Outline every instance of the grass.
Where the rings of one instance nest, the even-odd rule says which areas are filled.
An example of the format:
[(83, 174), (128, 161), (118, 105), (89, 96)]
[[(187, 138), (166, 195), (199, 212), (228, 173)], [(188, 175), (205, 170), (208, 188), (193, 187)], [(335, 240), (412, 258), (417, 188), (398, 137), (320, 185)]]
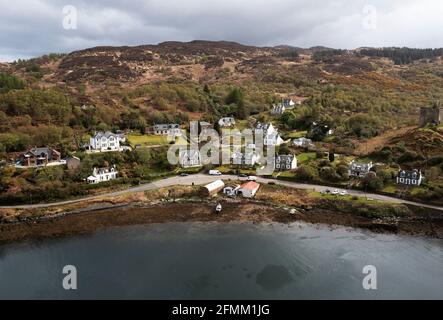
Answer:
[(397, 189), (396, 185), (392, 184), (388, 184), (390, 185), (386, 185), (382, 190), (384, 192), (391, 193), (395, 193)]
[(128, 140), (132, 147), (134, 147), (137, 145), (146, 146), (163, 145), (167, 145), (168, 143), (167, 138), (166, 136), (158, 135), (145, 135), (134, 133), (132, 133), (127, 136)]
[(292, 139), (296, 139), (301, 137), (305, 137), (307, 133), (307, 131), (293, 131), (291, 132), (287, 135), (287, 136)]
[(297, 156), (298, 164), (304, 164), (312, 160), (315, 160), (316, 158), (316, 153), (314, 152), (304, 152), (306, 153), (302, 153), (298, 155)]

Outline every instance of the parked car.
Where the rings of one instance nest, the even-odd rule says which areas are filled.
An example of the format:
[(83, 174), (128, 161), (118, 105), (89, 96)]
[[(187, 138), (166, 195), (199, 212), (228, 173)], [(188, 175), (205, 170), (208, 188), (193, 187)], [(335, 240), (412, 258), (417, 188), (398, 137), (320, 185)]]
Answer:
[(339, 194), (342, 196), (346, 196), (348, 194), (347, 191), (343, 190), (342, 191), (341, 190)]
[(185, 173), (181, 173), (180, 176), (183, 177), (189, 176), (189, 174)]
[(272, 181), (268, 182), (268, 185), (276, 185), (276, 183)]
[(257, 181), (257, 177), (255, 176), (248, 176), (247, 179), (247, 181)]
[(331, 194), (336, 195), (340, 194), (339, 193), (339, 190), (338, 189), (334, 189), (331, 193)]
[(330, 194), (331, 192), (331, 190), (329, 189), (327, 189), (322, 192), (322, 193), (326, 194)]
[(245, 174), (239, 174), (238, 177), (244, 178), (249, 177)]
[(222, 175), (222, 173), (218, 170), (210, 170), (209, 173), (209, 175)]

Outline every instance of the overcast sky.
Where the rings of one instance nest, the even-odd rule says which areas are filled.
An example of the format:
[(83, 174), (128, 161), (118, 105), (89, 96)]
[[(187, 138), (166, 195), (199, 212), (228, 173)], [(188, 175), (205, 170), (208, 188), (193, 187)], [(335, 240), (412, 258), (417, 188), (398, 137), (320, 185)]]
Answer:
[[(338, 48), (353, 48), (365, 46), (443, 47), (443, 1), (438, 0), (226, 0), (0, 0), (0, 61), (10, 61), (19, 58), (27, 58), (53, 52), (67, 52), (99, 45), (127, 45), (154, 44), (168, 40), (188, 41), (197, 39), (212, 40), (229, 40), (251, 45), (264, 46), (284, 44), (303, 47), (320, 45)], [(72, 5), (77, 11), (76, 29), (74, 16), (75, 12), (63, 7)]]

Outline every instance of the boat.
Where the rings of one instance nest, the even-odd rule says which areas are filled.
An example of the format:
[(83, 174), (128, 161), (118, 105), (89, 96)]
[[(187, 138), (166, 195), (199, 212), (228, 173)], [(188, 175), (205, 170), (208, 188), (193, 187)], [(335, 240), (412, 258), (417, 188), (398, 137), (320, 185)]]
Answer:
[(215, 212), (218, 213), (220, 213), (222, 210), (222, 205), (219, 203), (215, 208)]

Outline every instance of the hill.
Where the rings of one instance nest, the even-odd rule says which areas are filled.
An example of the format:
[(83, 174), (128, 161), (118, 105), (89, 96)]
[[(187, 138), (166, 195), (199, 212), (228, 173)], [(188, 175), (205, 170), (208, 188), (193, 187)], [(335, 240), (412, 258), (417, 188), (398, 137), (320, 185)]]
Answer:
[[(16, 147), (5, 146), (4, 135), (0, 142), (10, 152), (30, 144), (58, 143), (52, 134), (45, 134), (46, 138), (37, 138), (29, 132), (57, 131), (60, 139), (61, 132), (124, 128), (140, 128), (156, 122), (173, 121), (185, 122), (190, 119), (205, 119), (211, 122), (222, 116), (232, 115), (244, 119), (252, 115), (266, 117), (272, 103), (285, 95), (303, 97), (304, 105), (277, 121), (287, 131), (307, 129), (313, 121), (329, 123), (335, 128), (338, 144), (347, 144), (349, 139), (366, 139), (390, 130), (418, 124), (418, 108), (443, 98), (443, 62), (438, 50), (423, 53), (414, 49), (407, 64), (395, 64), (396, 50), (392, 48), (385, 52), (369, 48), (353, 50), (341, 50), (319, 47), (305, 49), (282, 45), (275, 47), (254, 47), (226, 41), (215, 42), (198, 40), (189, 42), (164, 42), (157, 45), (144, 45), (132, 47), (95, 47), (61, 55), (53, 54), (33, 59), (0, 65), (0, 73), (9, 78), (1, 85), (0, 104), (0, 135), (21, 134), (20, 139), (14, 136)], [(241, 106), (226, 99), (234, 88), (239, 88), (243, 95)], [(403, 56), (410, 53), (404, 48), (400, 48), (398, 55)]]

